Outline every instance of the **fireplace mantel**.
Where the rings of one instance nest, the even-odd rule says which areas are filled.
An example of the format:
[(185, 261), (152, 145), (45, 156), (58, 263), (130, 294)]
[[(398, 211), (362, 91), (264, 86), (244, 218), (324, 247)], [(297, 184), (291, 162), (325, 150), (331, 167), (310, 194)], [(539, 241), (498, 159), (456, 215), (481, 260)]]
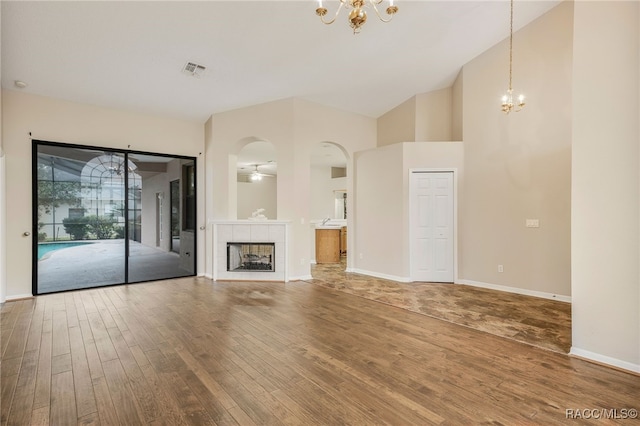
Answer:
[[(213, 281), (219, 280), (264, 281), (279, 281), (288, 282), (288, 246), (290, 221), (268, 220), (228, 220), (224, 221), (212, 221), (213, 237)], [(227, 243), (275, 243), (275, 271), (227, 271)]]

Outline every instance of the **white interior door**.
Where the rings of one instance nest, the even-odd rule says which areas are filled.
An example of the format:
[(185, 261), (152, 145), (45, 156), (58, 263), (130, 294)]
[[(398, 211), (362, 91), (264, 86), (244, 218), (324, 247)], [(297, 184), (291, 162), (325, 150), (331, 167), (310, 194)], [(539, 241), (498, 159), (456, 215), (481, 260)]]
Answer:
[(442, 282), (454, 282), (454, 205), (453, 172), (412, 172), (410, 182), (410, 245), (411, 277), (413, 281)]

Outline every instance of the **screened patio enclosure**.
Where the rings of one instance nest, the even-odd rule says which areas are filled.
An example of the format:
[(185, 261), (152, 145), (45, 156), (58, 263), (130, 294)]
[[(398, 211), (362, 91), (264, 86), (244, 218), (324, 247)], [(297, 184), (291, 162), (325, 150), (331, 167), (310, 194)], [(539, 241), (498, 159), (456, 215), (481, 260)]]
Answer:
[(195, 158), (183, 157), (34, 141), (33, 159), (34, 241), (34, 294), (195, 275)]

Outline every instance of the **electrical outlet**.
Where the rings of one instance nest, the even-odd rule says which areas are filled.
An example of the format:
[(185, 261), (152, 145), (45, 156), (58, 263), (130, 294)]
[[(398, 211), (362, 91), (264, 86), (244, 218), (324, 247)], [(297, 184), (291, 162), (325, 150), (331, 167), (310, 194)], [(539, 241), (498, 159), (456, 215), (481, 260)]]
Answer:
[(363, 259), (363, 253), (360, 253), (359, 255), (359, 259)]
[(300, 220), (301, 225), (304, 225), (305, 224), (305, 220), (304, 217), (301, 217)]
[(300, 259), (300, 263), (303, 267), (305, 264), (305, 259), (303, 258)]
[(539, 226), (539, 219), (526, 219), (526, 221), (525, 226), (529, 228), (538, 228)]
[(503, 265), (498, 265), (498, 271), (499, 273), (503, 273), (504, 272), (504, 268)]

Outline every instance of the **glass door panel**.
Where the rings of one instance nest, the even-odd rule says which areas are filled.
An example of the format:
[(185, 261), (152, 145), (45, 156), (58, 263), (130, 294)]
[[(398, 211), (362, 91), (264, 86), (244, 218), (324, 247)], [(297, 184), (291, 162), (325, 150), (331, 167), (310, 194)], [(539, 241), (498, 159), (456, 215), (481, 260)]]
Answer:
[(132, 171), (129, 175), (128, 184), (128, 215), (129, 221), (128, 282), (137, 282), (195, 275), (195, 230), (187, 228), (187, 224), (195, 224), (195, 209), (184, 208), (191, 202), (189, 188), (182, 187), (181, 182), (186, 182), (183, 176), (191, 170), (195, 173), (193, 160), (159, 155), (132, 153), (128, 155)]
[(36, 265), (37, 277), (35, 293), (39, 294), (123, 283), (125, 279), (124, 207), (125, 181), (123, 173), (125, 160), (123, 154), (101, 150), (37, 143), (34, 161), (35, 202), (34, 217), (37, 221), (37, 244)]

